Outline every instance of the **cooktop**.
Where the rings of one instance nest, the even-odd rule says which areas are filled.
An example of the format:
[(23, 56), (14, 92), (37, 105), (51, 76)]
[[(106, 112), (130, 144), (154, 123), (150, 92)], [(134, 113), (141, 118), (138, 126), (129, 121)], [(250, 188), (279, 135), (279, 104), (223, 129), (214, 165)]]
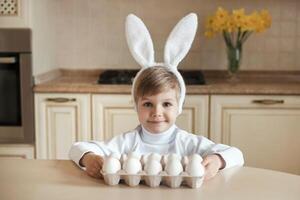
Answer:
[[(106, 70), (100, 74), (97, 83), (100, 84), (128, 84), (128, 85), (132, 84), (133, 80), (135, 76), (139, 70)], [(204, 85), (205, 81), (204, 76), (201, 70), (179, 70), (184, 80), (186, 85)]]

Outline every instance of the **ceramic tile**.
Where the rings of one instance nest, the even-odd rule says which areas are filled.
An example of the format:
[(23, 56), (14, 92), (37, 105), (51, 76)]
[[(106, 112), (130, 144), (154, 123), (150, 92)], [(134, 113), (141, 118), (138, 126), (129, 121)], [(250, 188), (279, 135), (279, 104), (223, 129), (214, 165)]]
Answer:
[(263, 66), (264, 60), (263, 61), (264, 57), (263, 54), (259, 52), (249, 52), (245, 53), (244, 51), (243, 58), (242, 57), (244, 63), (244, 60), (247, 64), (247, 70), (255, 70), (259, 69)]
[(297, 23), (297, 36), (300, 36), (300, 19)]
[[(129, 0), (100, 1), (96, 0), (63, 0), (57, 1), (45, 0), (35, 2), (32, 9), (32, 16), (34, 59), (34, 72), (43, 71), (48, 69), (62, 67), (75, 69), (80, 68), (91, 68), (108, 66), (116, 68), (131, 68), (137, 66), (129, 52), (124, 34), (124, 21), (128, 13), (134, 13), (143, 19), (150, 30), (158, 60), (162, 60), (165, 42), (171, 30), (181, 17), (192, 11), (198, 13), (198, 31), (190, 52), (181, 65), (187, 68), (196, 68), (200, 66), (206, 69), (226, 69), (226, 58), (224, 42), (222, 36), (218, 35), (212, 39), (204, 38), (205, 26), (205, 19), (216, 11), (218, 5), (228, 9), (244, 7), (248, 13), (265, 8), (270, 11), (272, 18), (272, 26), (263, 33), (253, 34), (244, 45), (244, 51), (243, 66), (245, 70), (258, 69), (276, 70), (283, 64), (287, 70), (295, 70), (295, 65), (299, 66), (298, 55), (300, 51), (300, 0), (269, 0), (263, 1), (259, 0), (243, 1), (230, 0), (226, 1), (220, 0), (153, 0), (149, 1)], [(283, 56), (283, 53), (288, 53), (288, 56)], [(276, 59), (266, 59), (269, 56)], [(276, 60), (279, 65), (274, 65)]]
[(280, 51), (283, 52), (294, 52), (296, 49), (296, 42), (295, 38), (287, 37), (286, 38), (282, 37), (279, 41), (280, 41)]
[(270, 4), (270, 0), (267, 5), (266, 6), (266, 7), (269, 11), (272, 18), (272, 20), (277, 21), (281, 19), (280, 17), (281, 13), (281, 5), (279, 1), (272, 1)]
[(266, 33), (270, 36), (274, 36), (278, 37), (280, 36), (280, 32), (281, 22), (279, 21), (274, 21), (276, 20), (272, 21), (271, 27), (267, 30), (266, 29)]
[(280, 35), (283, 37), (292, 37), (296, 36), (297, 28), (296, 30), (297, 26), (297, 25), (296, 21), (281, 21), (280, 26)]
[(297, 5), (296, 1), (290, 1), (280, 4), (280, 16), (281, 20), (295, 20), (297, 17)]
[(265, 41), (265, 37), (262, 35), (260, 35), (264, 33), (261, 33), (257, 34), (253, 33), (246, 41), (244, 44), (244, 50), (245, 48), (250, 50), (251, 51), (259, 52), (263, 52), (265, 48), (265, 44), (264, 46)]
[(296, 53), (292, 52), (294, 53), (281, 52), (280, 55), (280, 64), (279, 62), (280, 67), (285, 69), (289, 68), (294, 69), (296, 65)]
[(265, 39), (265, 52), (279, 52), (280, 46), (280, 39), (276, 37), (268, 37), (266, 38)]
[[(300, 37), (297, 37), (297, 52), (299, 52), (300, 50)], [(299, 57), (300, 57), (300, 56), (296, 56)]]
[(279, 52), (278, 51), (276, 52), (265, 53), (264, 55), (263, 60), (264, 69), (275, 69), (280, 70), (280, 68), (278, 67), (280, 67), (278, 63), (279, 63)]

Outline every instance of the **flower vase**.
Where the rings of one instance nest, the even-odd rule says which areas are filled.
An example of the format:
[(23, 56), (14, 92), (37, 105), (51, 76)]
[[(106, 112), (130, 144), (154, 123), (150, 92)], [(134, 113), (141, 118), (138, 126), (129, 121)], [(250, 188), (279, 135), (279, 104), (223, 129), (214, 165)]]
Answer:
[(242, 44), (238, 44), (235, 46), (227, 46), (227, 51), (228, 68), (228, 73), (229, 79), (227, 79), (231, 82), (237, 82), (238, 80), (238, 72), (240, 67), (242, 55)]

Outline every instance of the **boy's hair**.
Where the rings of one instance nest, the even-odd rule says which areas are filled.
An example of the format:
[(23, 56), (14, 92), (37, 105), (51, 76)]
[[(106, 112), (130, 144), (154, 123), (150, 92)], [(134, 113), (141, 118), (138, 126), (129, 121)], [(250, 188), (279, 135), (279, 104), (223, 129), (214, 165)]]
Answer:
[(155, 95), (164, 91), (171, 89), (175, 89), (177, 94), (176, 95), (177, 102), (179, 100), (180, 90), (180, 85), (176, 75), (165, 67), (151, 67), (142, 71), (135, 83), (133, 90), (135, 95), (134, 98), (135, 103), (137, 103), (139, 97), (142, 97), (146, 95), (151, 95), (149, 96)]

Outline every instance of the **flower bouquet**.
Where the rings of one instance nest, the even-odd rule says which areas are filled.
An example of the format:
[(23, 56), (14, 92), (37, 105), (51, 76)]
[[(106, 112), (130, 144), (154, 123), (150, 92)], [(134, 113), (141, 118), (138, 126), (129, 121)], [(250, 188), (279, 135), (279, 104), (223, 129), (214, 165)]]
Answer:
[(269, 28), (271, 24), (271, 16), (267, 10), (262, 10), (259, 12), (255, 11), (248, 15), (245, 14), (245, 10), (243, 8), (234, 10), (230, 13), (222, 7), (219, 7), (214, 15), (208, 18), (206, 24), (206, 29), (205, 36), (209, 38), (213, 37), (216, 33), (222, 33), (227, 48), (228, 68), (229, 74), (231, 77), (237, 73), (239, 69), (241, 60), (242, 52), (242, 45), (253, 32), (262, 32)]

